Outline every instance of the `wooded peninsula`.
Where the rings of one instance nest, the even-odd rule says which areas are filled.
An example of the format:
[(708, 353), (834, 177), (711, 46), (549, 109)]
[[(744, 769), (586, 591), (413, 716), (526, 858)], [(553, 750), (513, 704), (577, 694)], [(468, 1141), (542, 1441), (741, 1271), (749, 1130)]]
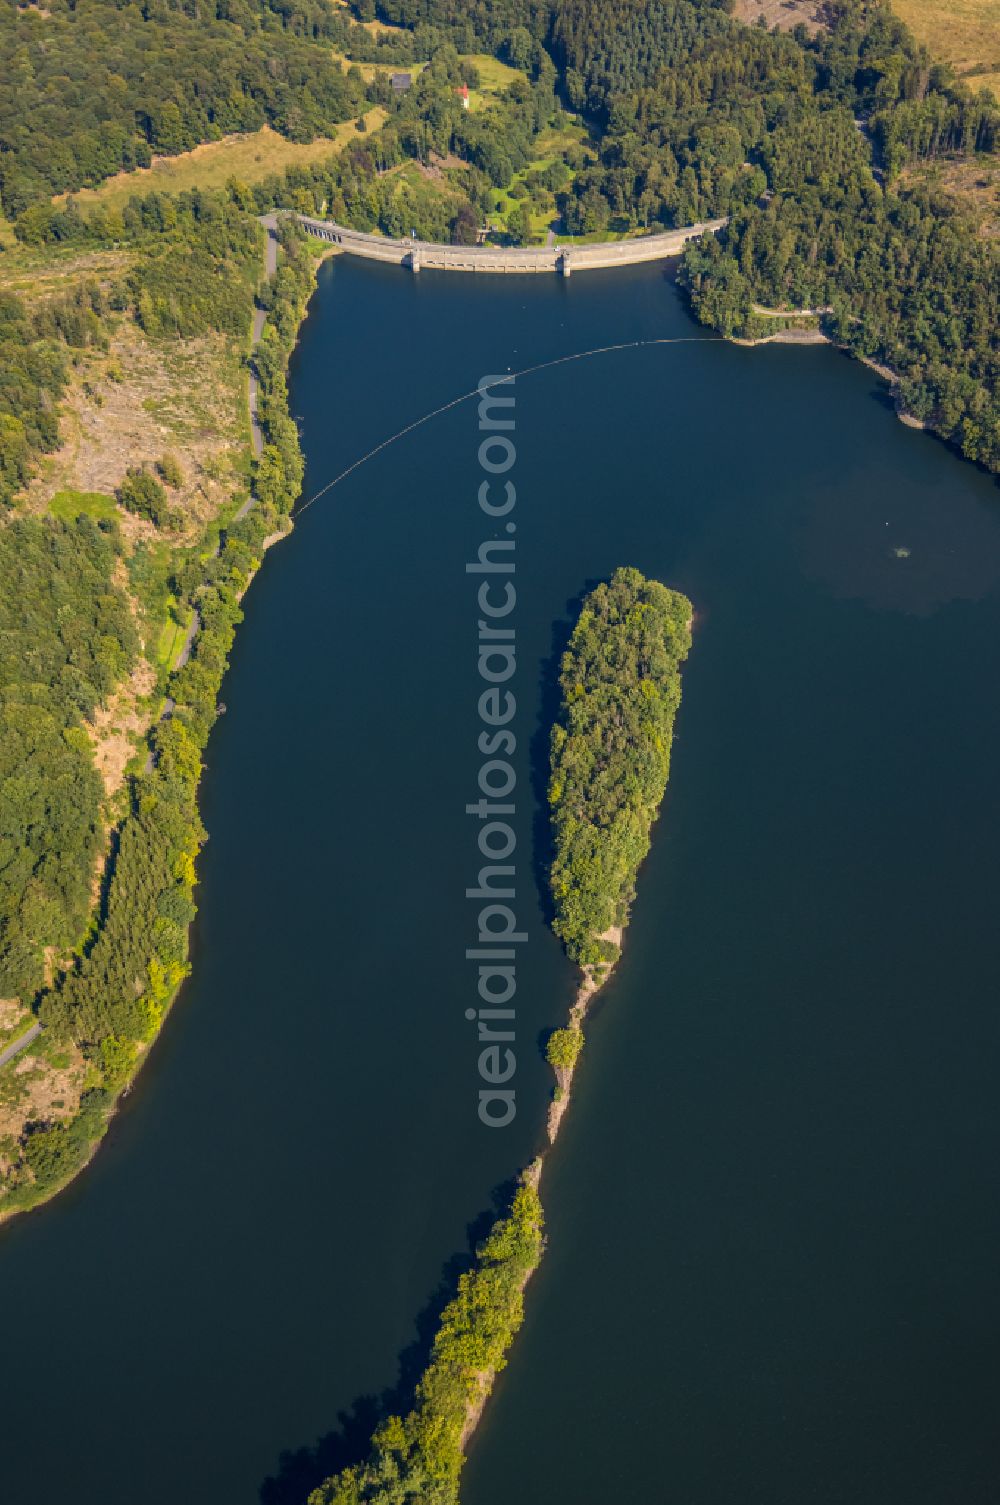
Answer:
[[(562, 711), (552, 731), (550, 801), (555, 855), (550, 876), (555, 929), (586, 978), (568, 1027), (551, 1032), (548, 1055), (564, 1103), (582, 1044), (581, 1022), (587, 1002), (618, 958), (619, 946), (602, 938), (611, 924), (620, 938), (634, 893), (638, 869), (649, 848), (650, 830), (666, 790), (675, 717), (680, 701), (680, 668), (690, 648), (691, 603), (681, 594), (624, 567), (586, 597), (561, 664)], [(539, 1191), (544, 1152), (521, 1175), (508, 1213), (498, 1219), (442, 1314), (426, 1369), (416, 1387), (413, 1408), (405, 1417), (390, 1416), (374, 1434), (370, 1459), (329, 1479), (309, 1497), (309, 1505), (374, 1505), (391, 1500), (418, 1500), (427, 1505), (456, 1505), (465, 1444), (475, 1427), (523, 1318), (523, 1291), (543, 1255), (543, 1211)]]

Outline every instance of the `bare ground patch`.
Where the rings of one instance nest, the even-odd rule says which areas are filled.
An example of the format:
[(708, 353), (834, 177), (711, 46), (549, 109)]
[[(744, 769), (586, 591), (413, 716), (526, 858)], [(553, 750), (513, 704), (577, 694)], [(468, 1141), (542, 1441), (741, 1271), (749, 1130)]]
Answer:
[(130, 252), (115, 250), (95, 250), (91, 251), (25, 248), (15, 243), (0, 253), (0, 290), (13, 293), (39, 303), (74, 290), (83, 283), (95, 281), (106, 287), (124, 273), (134, 258)]
[(96, 710), (90, 722), (83, 723), (94, 747), (94, 763), (103, 780), (106, 794), (112, 796), (123, 784), (126, 767), (149, 728), (152, 717), (149, 700), (156, 682), (156, 672), (147, 659), (141, 658), (133, 672), (111, 697), (107, 705)]
[[(216, 333), (178, 342), (150, 341), (130, 319), (122, 319), (107, 354), (87, 351), (74, 370), (62, 408), (60, 449), (43, 460), (40, 474), (30, 485), (27, 498), (30, 509), (43, 512), (54, 493), (64, 489), (112, 495), (130, 466), (147, 465), (167, 451), (178, 456), (184, 476), (181, 487), (169, 493), (171, 504), (183, 514), (192, 532), (215, 516), (234, 490), (234, 452), (244, 443), (247, 419), (243, 409), (244, 375), (235, 341)], [(122, 514), (122, 526), (130, 542), (157, 536), (150, 523)]]
[(747, 24), (754, 24), (762, 19), (769, 30), (776, 27), (784, 31), (792, 30), (797, 24), (803, 24), (812, 33), (819, 31), (827, 24), (824, 0), (736, 0), (734, 12), (735, 18)]
[[(33, 1047), (0, 1070), (0, 1144), (6, 1139), (18, 1140), (29, 1123), (52, 1123), (69, 1120), (77, 1111), (87, 1072), (87, 1065), (78, 1047), (70, 1044), (56, 1051), (44, 1045), (37, 1049)], [(0, 1148), (0, 1171), (10, 1168)]]
[(1000, 153), (962, 158), (945, 158), (917, 163), (905, 169), (901, 179), (904, 186), (913, 187), (919, 185), (939, 191), (973, 219), (981, 236), (991, 238), (1000, 237)]
[(469, 164), (450, 152), (444, 155), (431, 152), (428, 164), (414, 163), (420, 175), (426, 179), (442, 183), (447, 181), (446, 175), (450, 172), (457, 171), (465, 171)]

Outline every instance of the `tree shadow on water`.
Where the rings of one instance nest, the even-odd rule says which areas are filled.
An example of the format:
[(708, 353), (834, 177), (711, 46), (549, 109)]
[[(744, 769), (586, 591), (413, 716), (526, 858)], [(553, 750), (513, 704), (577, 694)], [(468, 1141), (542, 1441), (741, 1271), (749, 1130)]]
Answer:
[(509, 1209), (517, 1183), (514, 1179), (498, 1185), (491, 1194), (493, 1206), (473, 1220), (467, 1227), (468, 1249), (446, 1260), (433, 1293), (416, 1319), (417, 1339), (399, 1354), (397, 1382), (377, 1395), (363, 1395), (337, 1414), (336, 1427), (318, 1439), (314, 1444), (281, 1453), (276, 1473), (265, 1480), (259, 1489), (259, 1505), (305, 1505), (310, 1493), (332, 1475), (367, 1458), (373, 1433), (390, 1414), (404, 1415), (412, 1405), (416, 1385), (426, 1369), (443, 1310), (455, 1294), (459, 1277), (473, 1266), (476, 1246), (486, 1237), (497, 1218)]

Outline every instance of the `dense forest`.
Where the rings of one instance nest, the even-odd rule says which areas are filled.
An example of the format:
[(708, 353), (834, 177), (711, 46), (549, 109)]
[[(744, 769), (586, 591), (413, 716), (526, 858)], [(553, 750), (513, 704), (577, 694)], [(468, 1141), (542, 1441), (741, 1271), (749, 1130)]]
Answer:
[(690, 648), (691, 604), (685, 597), (624, 567), (587, 596), (561, 664), (562, 713), (552, 732), (549, 795), (555, 845), (550, 882), (555, 911), (553, 927), (573, 959), (586, 966), (601, 966), (617, 958), (618, 944), (604, 937), (612, 927), (624, 925), (634, 892), (637, 871), (648, 850), (651, 828), (667, 785), (674, 719), (680, 700), (680, 667)]
[(389, 1416), (374, 1435), (369, 1460), (330, 1479), (309, 1496), (309, 1505), (387, 1505), (391, 1501), (420, 1501), (427, 1505), (457, 1505), (463, 1434), (478, 1405), (483, 1402), (523, 1319), (523, 1288), (542, 1255), (542, 1207), (537, 1192), (537, 1166), (520, 1180), (509, 1213), (498, 1220), (478, 1249), (473, 1267), (459, 1278), (457, 1293), (442, 1312), (428, 1365), (417, 1386), (412, 1408), (405, 1417)]
[(209, 7), (192, 7), (166, 0), (141, 6), (108, 0), (53, 0), (43, 8), (0, 0), (0, 75), (6, 82), (0, 97), (0, 205), (11, 218), (41, 195), (92, 185), (117, 172), (149, 165), (153, 153), (171, 155), (231, 132), (254, 130), (267, 123), (294, 140), (308, 140), (357, 113), (362, 96), (356, 80), (347, 78), (331, 51), (316, 40), (348, 41), (349, 27), (319, 0), (268, 4), (261, 0), (221, 0)]
[(113, 580), (120, 545), (113, 525), (102, 527), (83, 516), (73, 524), (25, 517), (0, 531), (0, 997), (31, 996), (42, 986), (46, 948), (64, 956), (84, 938), (92, 906), (92, 887), (104, 836), (100, 813), (103, 792), (82, 720), (104, 701), (134, 661), (140, 645), (126, 599)]

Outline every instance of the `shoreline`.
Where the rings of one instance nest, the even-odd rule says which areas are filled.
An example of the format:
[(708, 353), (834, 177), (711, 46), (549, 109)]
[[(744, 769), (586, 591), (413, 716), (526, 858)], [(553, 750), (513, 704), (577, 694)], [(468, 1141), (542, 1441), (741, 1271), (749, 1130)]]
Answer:
[[(560, 1126), (570, 1105), (571, 1085), (579, 1058), (571, 1067), (553, 1067), (557, 1086), (547, 1109), (545, 1128), (546, 1143), (522, 1174), (522, 1179), (537, 1191), (540, 1185), (546, 1157), (555, 1144)], [(468, 1402), (465, 1421), (459, 1440), (459, 1446), (463, 1453), (481, 1421), (492, 1393), (497, 1375), (497, 1370), (483, 1370), (476, 1376), (477, 1392)], [(592, 967), (585, 967), (568, 1015), (568, 1027), (580, 1030), (592, 1000), (609, 980), (617, 961), (607, 966), (601, 979), (594, 978)], [(613, 925), (599, 939), (612, 941), (621, 948), (625, 926)], [(526, 1274), (518, 1285), (522, 1296), (541, 1264), (545, 1246), (544, 1242), (537, 1262)]]
[[(547, 1145), (540, 1158), (554, 1145), (561, 1125), (570, 1104), (572, 1083), (579, 1061), (578, 1056), (571, 1066), (553, 1066), (557, 1084), (555, 1094), (549, 1105), (546, 1121)], [(582, 977), (568, 1015), (568, 1029), (580, 1031), (593, 999), (609, 981), (620, 957), (606, 966), (600, 978), (595, 977), (593, 966), (584, 967)], [(621, 925), (613, 925), (597, 939), (617, 944), (620, 954), (625, 927)]]
[[(571, 1067), (552, 1067), (556, 1080), (556, 1087), (547, 1109), (545, 1125), (545, 1144), (528, 1167), (522, 1173), (522, 1179), (538, 1191), (547, 1156), (554, 1146), (561, 1125), (570, 1104), (572, 1082), (579, 1060), (579, 1055)], [(492, 1394), (498, 1371), (492, 1369), (480, 1371), (476, 1377), (477, 1392), (467, 1403), (465, 1422), (459, 1440), (459, 1448), (463, 1452), (478, 1428)], [(585, 967), (568, 1015), (568, 1028), (580, 1030), (593, 999), (611, 978), (619, 956), (614, 963), (608, 964), (601, 979), (595, 979), (593, 967)], [(537, 1263), (519, 1281), (519, 1291), (523, 1295), (544, 1258), (545, 1244), (544, 1239)], [(621, 948), (625, 926), (613, 925), (598, 939), (612, 941)]]
[[(905, 427), (921, 432), (929, 432), (927, 421), (917, 418), (900, 407), (898, 397), (900, 378), (891, 368), (871, 357), (860, 355), (833, 339), (819, 328), (809, 329), (788, 328), (770, 335), (753, 338), (743, 338), (735, 336), (724, 336), (728, 343), (750, 349), (776, 344), (799, 346), (828, 346), (875, 372), (889, 386), (896, 404), (896, 416)], [(772, 313), (767, 316), (778, 317)]]
[[(190, 974), (188, 970), (165, 1001), (155, 1031), (149, 1039), (138, 1042), (135, 1059), (124, 1081), (113, 1093), (111, 1102), (104, 1111), (100, 1131), (89, 1143), (81, 1160), (62, 1177), (48, 1185), (36, 1200), (28, 1200), (21, 1205), (5, 1206), (6, 1197), (0, 1201), (0, 1229), (17, 1217), (34, 1211), (52, 1202), (92, 1164), (121, 1109), (123, 1101), (132, 1091)], [(263, 336), (267, 315), (254, 305), (249, 351), (250, 367), (246, 389), (247, 404), (251, 427), (251, 450), (254, 460), (259, 459), (263, 446), (257, 411), (259, 386), (252, 364), (252, 357)], [(274, 216), (264, 217), (264, 278), (269, 282), (276, 272), (278, 244)], [(241, 602), (262, 567), (264, 555), (275, 544), (292, 533), (294, 522), (290, 512), (282, 529), (267, 536), (262, 542), (260, 563), (250, 575), (238, 596)], [(175, 673), (187, 660), (202, 625), (196, 611), (183, 648), (172, 669)], [(2, 1064), (7, 1065), (45, 1032), (39, 1022), (14, 1044), (14, 1050)], [(298, 311), (295, 332), (295, 341), (307, 314), (308, 305), (316, 286), (315, 275), (327, 254), (315, 259), (312, 284)], [(251, 494), (230, 521), (238, 522), (253, 510), (258, 498)], [(168, 697), (161, 714), (154, 717), (147, 731), (147, 738), (174, 709)], [(154, 753), (150, 748), (143, 774), (151, 773), (154, 764)], [(185, 967), (188, 961), (192, 920), (188, 926), (184, 957)]]
[[(477, 1392), (467, 1403), (466, 1418), (459, 1440), (459, 1448), (463, 1455), (467, 1443), (474, 1434), (481, 1420), (493, 1390), (498, 1371), (494, 1369), (481, 1370), (476, 1376)], [(522, 1173), (521, 1179), (537, 1192), (540, 1183), (544, 1157), (543, 1150)], [(538, 1262), (528, 1270), (517, 1286), (522, 1296), (541, 1263), (544, 1252), (544, 1238)]]
[[(582, 1027), (595, 997), (609, 982), (621, 957), (629, 913), (627, 908), (622, 922), (612, 924), (595, 939), (617, 946), (616, 959), (603, 965), (600, 977), (594, 965), (582, 965), (580, 981), (568, 1014), (566, 1028), (582, 1035)], [(570, 1065), (552, 1067), (557, 1083), (546, 1113), (544, 1144), (521, 1177), (538, 1192), (547, 1157), (553, 1148), (571, 1102), (572, 1084), (580, 1058), (579, 1050)], [(476, 1375), (477, 1393), (469, 1399), (459, 1445), (462, 1454), (482, 1420), (496, 1380), (497, 1370), (485, 1370)], [(544, 1238), (537, 1262), (524, 1276), (519, 1288), (523, 1294), (544, 1257), (545, 1243)], [(693, 609), (685, 625), (690, 640), (697, 614)]]

